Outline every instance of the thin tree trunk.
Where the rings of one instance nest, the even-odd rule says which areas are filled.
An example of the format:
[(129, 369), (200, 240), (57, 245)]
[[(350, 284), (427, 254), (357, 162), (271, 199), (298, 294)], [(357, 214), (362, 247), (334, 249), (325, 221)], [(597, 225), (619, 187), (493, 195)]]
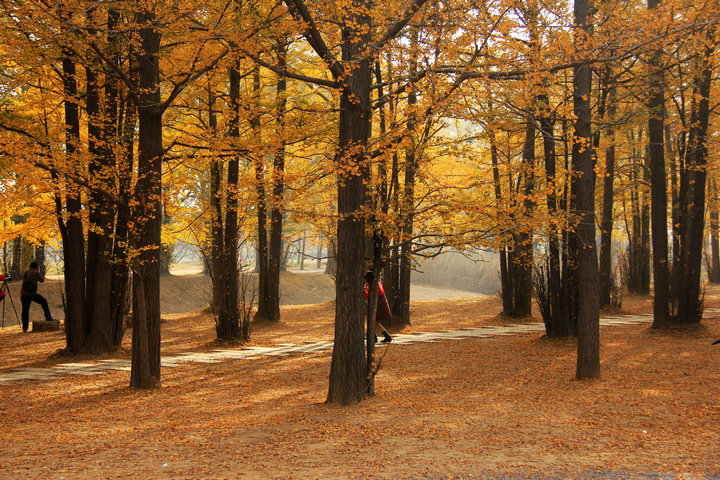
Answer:
[[(212, 288), (212, 306), (216, 324), (216, 334), (220, 329), (224, 297), (225, 281), (225, 265), (222, 260), (224, 249), (224, 229), (223, 206), (225, 196), (223, 187), (224, 167), (222, 160), (212, 159), (210, 166), (210, 190), (209, 194), (211, 222), (211, 249), (210, 256)], [(211, 138), (215, 138), (217, 134), (217, 117), (214, 110), (215, 98), (208, 84), (209, 126)], [(231, 122), (237, 121), (232, 117)]]
[[(508, 257), (505, 245), (501, 246), (499, 252), (500, 262), (501, 294), (503, 311), (507, 316), (512, 312), (513, 306), (512, 293), (508, 269)], [(493, 179), (496, 204), (499, 210), (503, 205), (503, 201), (502, 188), (499, 167), (499, 163), (496, 139), (495, 126), (491, 123), (488, 127), (488, 132), (491, 150), (491, 162), (493, 173)], [(491, 111), (493, 106), (490, 106)]]
[(709, 202), (710, 242), (711, 254), (708, 277), (710, 283), (720, 283), (720, 240), (719, 236), (720, 224), (720, 215), (718, 209), (718, 190), (716, 178), (710, 178), (709, 191), (710, 200)]
[[(130, 284), (130, 267), (128, 263), (129, 223), (129, 209), (117, 209), (116, 223), (113, 248), (113, 256), (114, 260), (112, 272), (112, 299), (111, 314), (114, 331), (113, 338), (113, 343), (116, 348), (121, 345), (125, 327), (125, 317), (129, 309), (128, 299)], [(117, 161), (118, 181), (118, 195), (126, 204), (130, 204), (132, 177), (134, 162), (134, 134), (137, 123), (135, 106), (128, 95), (123, 108), (124, 115), (118, 119), (118, 127), (121, 131), (119, 143), (123, 147)]]
[[(256, 198), (258, 245), (257, 257), (258, 287), (258, 307), (254, 317), (257, 320), (266, 320), (272, 317), (269, 297), (268, 256), (267, 208), (268, 202), (265, 184), (263, 159), (260, 154), (256, 154), (253, 159), (255, 168), (255, 184), (257, 199)], [(255, 67), (253, 74), (253, 92), (257, 103), (260, 93), (260, 82), (259, 67)], [(257, 138), (260, 138), (260, 120), (259, 111), (251, 118), (251, 125)]]
[[(286, 92), (287, 88), (287, 82), (284, 76), (278, 76), (277, 80), (276, 95), (278, 101), (276, 116), (276, 133), (279, 139), (279, 145), (274, 154), (273, 171), (273, 187), (270, 214), (270, 235), (268, 260), (269, 261), (268, 269), (266, 317), (271, 321), (280, 321), (280, 271), (282, 240), (283, 216), (285, 153), (285, 139), (284, 135), (287, 104)], [(286, 62), (286, 45), (281, 45), (277, 48), (278, 62), (281, 68), (285, 68)]]
[[(410, 301), (412, 262), (412, 252), (413, 248), (412, 241), (414, 224), (415, 196), (415, 179), (417, 167), (417, 146), (416, 142), (412, 142), (405, 152), (405, 168), (404, 187), (402, 199), (401, 214), (402, 221), (399, 275), (396, 319), (393, 323), (400, 326), (410, 325)], [(418, 30), (415, 26), (411, 30), (410, 48), (413, 53), (410, 60), (410, 67), (411, 83), (409, 88), (407, 100), (408, 107), (412, 113), (417, 103), (417, 96), (415, 84), (413, 80), (417, 73)], [(407, 130), (412, 137), (418, 120), (414, 114), (409, 114), (407, 120)]]
[(549, 116), (549, 98), (543, 94), (538, 100), (541, 107), (541, 115), (539, 121), (541, 134), (543, 139), (543, 146), (546, 176), (548, 212), (552, 218), (548, 228), (548, 242), (549, 246), (548, 257), (549, 273), (548, 292), (550, 300), (551, 324), (550, 336), (557, 337), (565, 336), (568, 332), (561, 328), (563, 312), (561, 304), (561, 285), (560, 248), (558, 238), (558, 228), (554, 221), (559, 215), (556, 191), (556, 160), (554, 130), (553, 124)]
[(608, 306), (611, 302), (611, 291), (613, 286), (612, 263), (613, 221), (615, 162), (615, 131), (614, 126), (616, 110), (616, 88), (611, 86), (608, 96), (608, 128), (606, 136), (609, 143), (605, 151), (605, 174), (603, 181), (602, 213), (601, 226), (600, 261), (599, 267), (600, 279), (599, 301), (601, 306)]

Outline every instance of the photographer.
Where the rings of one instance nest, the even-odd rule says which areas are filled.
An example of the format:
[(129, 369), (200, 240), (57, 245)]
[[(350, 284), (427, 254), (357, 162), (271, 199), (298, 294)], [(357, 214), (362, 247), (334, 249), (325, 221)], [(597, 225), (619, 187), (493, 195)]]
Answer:
[(37, 262), (32, 262), (27, 270), (22, 277), (22, 284), (20, 293), (22, 306), (22, 327), (24, 332), (28, 332), (29, 322), (29, 311), (32, 301), (40, 304), (44, 312), (46, 321), (53, 321), (46, 299), (41, 295), (37, 293), (38, 287), (38, 282), (44, 282), (45, 278), (40, 272)]

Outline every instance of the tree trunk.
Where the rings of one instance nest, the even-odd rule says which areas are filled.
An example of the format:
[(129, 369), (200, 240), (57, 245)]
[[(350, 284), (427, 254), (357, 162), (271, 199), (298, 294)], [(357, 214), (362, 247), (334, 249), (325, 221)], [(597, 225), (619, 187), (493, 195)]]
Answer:
[[(76, 187), (67, 186), (68, 192), (65, 198), (65, 212), (67, 216), (67, 221), (62, 220), (63, 211), (58, 211), (61, 234), (63, 240), (65, 287), (65, 328), (67, 348), (71, 353), (80, 353), (86, 340), (87, 327), (83, 313), (85, 281), (85, 268), (84, 235), (82, 222), (80, 215), (82, 208), (80, 193)], [(80, 136), (79, 108), (77, 101), (76, 64), (70, 59), (70, 55), (67, 51), (63, 60), (63, 74), (65, 117), (67, 169), (72, 170), (77, 158)]]
[[(276, 89), (277, 97), (276, 129), (279, 142), (278, 147), (274, 154), (273, 175), (273, 186), (270, 216), (270, 236), (268, 261), (268, 268), (266, 317), (271, 321), (280, 321), (280, 268), (282, 248), (283, 206), (284, 193), (285, 147), (284, 133), (285, 125), (285, 118), (287, 107), (287, 99), (286, 95), (287, 83), (284, 76), (278, 76)], [(286, 65), (286, 46), (282, 45), (277, 48), (279, 66), (284, 69)]]
[[(654, 292), (653, 307), (654, 315), (653, 328), (666, 328), (669, 318), (669, 298), (670, 290), (669, 286), (667, 216), (667, 192), (664, 151), (664, 105), (665, 101), (663, 74), (661, 68), (662, 49), (658, 49), (653, 54), (649, 62), (648, 111), (649, 164), (651, 188), (651, 196), (652, 262), (654, 282), (653, 288)], [(656, 11), (660, 0), (648, 0), (648, 8)]]
[(368, 173), (367, 142), (370, 136), (371, 105), (370, 100), (371, 71), (369, 58), (365, 54), (365, 50), (370, 44), (370, 10), (373, 4), (367, 0), (356, 0), (343, 16), (342, 39), (342, 60), (346, 62), (340, 101), (338, 169), (338, 227), (335, 332), (327, 399), (329, 403), (348, 404), (358, 402), (367, 395), (369, 386), (368, 369), (364, 348), (364, 297), (363, 293), (365, 258), (365, 222), (362, 211), (365, 204)]
[(707, 147), (710, 107), (709, 102), (712, 77), (712, 56), (715, 45), (711, 40), (715, 28), (707, 28), (706, 46), (700, 61), (700, 67), (694, 81), (690, 128), (687, 145), (685, 167), (688, 188), (686, 202), (680, 201), (686, 210), (686, 221), (680, 244), (681, 251), (680, 258), (678, 308), (677, 321), (683, 323), (697, 323), (701, 322), (703, 309), (700, 291), (700, 282), (705, 212), (706, 172), (708, 151)]
[[(209, 193), (211, 224), (210, 229), (211, 242), (209, 267), (211, 272), (212, 290), (212, 309), (216, 324), (216, 329), (219, 329), (221, 312), (223, 305), (225, 282), (225, 266), (222, 260), (224, 245), (223, 202), (224, 203), (223, 185), (224, 167), (221, 159), (212, 159), (210, 166), (210, 189)], [(208, 91), (209, 118), (208, 122), (211, 138), (215, 138), (217, 134), (217, 117), (214, 109), (215, 97), (208, 85)], [(231, 117), (230, 122), (237, 121)]]
[(611, 290), (613, 286), (612, 264), (613, 236), (613, 220), (615, 161), (615, 131), (614, 127), (616, 108), (616, 88), (611, 86), (608, 96), (608, 128), (606, 136), (609, 143), (605, 151), (605, 174), (603, 181), (600, 257), (599, 271), (600, 279), (599, 302), (600, 306), (608, 306), (611, 302)]
[[(510, 315), (513, 308), (512, 292), (509, 275), (508, 266), (508, 257), (506, 247), (502, 245), (499, 252), (500, 260), (501, 294), (503, 309), (503, 313)], [(498, 153), (497, 148), (495, 127), (491, 122), (488, 126), (488, 132), (491, 150), (491, 162), (493, 173), (494, 190), (497, 208), (500, 209), (503, 207), (503, 201), (502, 188), (499, 169)], [(493, 106), (490, 106), (491, 111)]]
[[(85, 324), (88, 329), (88, 337), (82, 350), (96, 354), (108, 352), (113, 349), (113, 325), (111, 320), (112, 266), (112, 234), (115, 206), (107, 203), (107, 198), (93, 189), (88, 192), (88, 218), (90, 226), (87, 235), (85, 302), (84, 308)], [(87, 90), (86, 101), (86, 108), (88, 116), (88, 147), (90, 155), (88, 167), (88, 174), (93, 186), (112, 191), (112, 187), (105, 179), (112, 178), (111, 173), (114, 167), (113, 154), (110, 148), (111, 138), (105, 137), (109, 132), (105, 123), (108, 118), (105, 111), (101, 109), (100, 90), (96, 73), (92, 67), (86, 67)]]
[(550, 300), (551, 331), (547, 333), (553, 337), (563, 337), (569, 334), (562, 326), (565, 322), (562, 321), (563, 313), (561, 302), (561, 284), (560, 247), (558, 239), (558, 228), (554, 221), (559, 215), (557, 196), (555, 188), (556, 180), (556, 160), (554, 130), (553, 124), (549, 116), (549, 98), (544, 94), (537, 100), (541, 109), (539, 121), (543, 144), (547, 189), (547, 198), (548, 212), (551, 218), (548, 228), (548, 264), (549, 270), (548, 293)]
[[(268, 278), (268, 243), (267, 220), (267, 207), (268, 203), (265, 185), (263, 158), (260, 154), (256, 154), (253, 159), (255, 168), (255, 185), (257, 198), (256, 200), (258, 241), (257, 246), (257, 262), (256, 267), (258, 274), (258, 307), (254, 317), (257, 320), (271, 319)], [(260, 82), (259, 67), (256, 67), (253, 73), (253, 91), (257, 103), (260, 93)], [(256, 114), (252, 117), (251, 122), (256, 138), (260, 139), (260, 121), (258, 109)]]
[(22, 236), (17, 236), (12, 243), (12, 259), (10, 273), (12, 278), (20, 278), (24, 270), (22, 263)]
[[(573, 91), (574, 111), (576, 118), (572, 157), (574, 171), (579, 175), (576, 213), (579, 219), (576, 230), (580, 245), (578, 257), (578, 331), (577, 363), (576, 378), (581, 379), (598, 378), (600, 374), (599, 343), (599, 311), (597, 281), (598, 271), (596, 254), (594, 200), (594, 178), (591, 144), (591, 72), (589, 64), (582, 64), (574, 68)], [(590, 31), (588, 0), (575, 0), (575, 23), (585, 35), (578, 34), (578, 45)]]
[[(227, 180), (225, 202), (226, 206), (225, 211), (224, 229), (219, 235), (223, 236), (218, 249), (218, 267), (221, 263), (221, 275), (218, 275), (219, 293), (219, 304), (216, 325), (216, 331), (218, 339), (229, 340), (241, 338), (238, 310), (238, 255), (237, 251), (238, 239), (238, 193), (239, 159), (235, 154), (228, 162), (227, 169)], [(240, 106), (240, 75), (236, 67), (229, 68), (230, 90), (229, 101), (231, 112), (229, 122), (228, 137), (237, 140), (240, 136), (238, 111)], [(215, 211), (219, 216), (223, 213), (221, 208)]]
[[(135, 115), (129, 111), (133, 108), (132, 102), (128, 102), (126, 116), (120, 117), (121, 101), (117, 85), (118, 78), (111, 65), (105, 68), (103, 119), (102, 123), (105, 142), (101, 148), (111, 168), (116, 172), (117, 180), (113, 182), (108, 180), (110, 186), (116, 185), (119, 198), (127, 205), (130, 194), (133, 159), (133, 133), (135, 126)], [(129, 212), (127, 208), (119, 208), (106, 202), (106, 206), (109, 210), (110, 239), (106, 247), (110, 256), (109, 274), (108, 327), (110, 334), (111, 349), (120, 346), (124, 335), (125, 317), (129, 309), (127, 302), (129, 283), (129, 266), (127, 262), (128, 218)], [(116, 30), (121, 15), (116, 9), (109, 9), (107, 22), (109, 51), (115, 66), (121, 65), (121, 53), (120, 38)], [(111, 146), (120, 146), (117, 152)]]
[[(129, 209), (122, 208), (117, 210), (116, 223), (113, 248), (114, 262), (112, 268), (112, 297), (111, 316), (114, 330), (113, 343), (116, 348), (121, 345), (125, 327), (125, 317), (129, 310), (128, 299), (130, 284), (130, 267), (128, 263), (129, 223)], [(137, 124), (135, 105), (128, 96), (121, 111), (123, 115), (118, 119), (118, 126), (122, 129), (118, 139), (122, 148), (117, 161), (118, 183), (118, 195), (126, 204), (130, 203), (132, 179), (134, 164), (134, 134)]]
[[(400, 258), (396, 312), (393, 324), (399, 326), (410, 325), (410, 299), (412, 268), (412, 252), (413, 248), (412, 241), (414, 224), (415, 198), (415, 178), (417, 167), (417, 142), (411, 141), (405, 152), (405, 170), (404, 187), (401, 208), (401, 219), (402, 224), (401, 233)], [(417, 74), (418, 29), (413, 27), (411, 31), (410, 48), (412, 53), (410, 60), (410, 84), (407, 99), (408, 109), (413, 112), (418, 99), (414, 80)], [(407, 129), (412, 140), (418, 119), (412, 112), (407, 119)]]
[(524, 224), (514, 236), (513, 265), (513, 299), (514, 307), (512, 311), (512, 317), (529, 317), (532, 313), (532, 295), (533, 291), (532, 278), (533, 254), (533, 230), (530, 226), (529, 220), (534, 208), (534, 202), (532, 196), (534, 190), (535, 138), (535, 126), (534, 121), (527, 121), (522, 157), (522, 170), (521, 177), (523, 181), (523, 211)]
[(47, 272), (46, 259), (46, 254), (45, 250), (46, 244), (43, 240), (39, 245), (35, 246), (34, 258), (38, 265), (41, 275), (45, 276)]
[(710, 178), (709, 193), (710, 199), (709, 204), (710, 238), (711, 257), (709, 263), (709, 270), (708, 275), (710, 283), (720, 283), (720, 240), (719, 236), (720, 224), (720, 215), (718, 209), (718, 189), (716, 179)]
[(159, 57), (160, 35), (154, 10), (141, 9), (136, 15), (141, 45), (138, 60), (140, 90), (138, 110), (139, 124), (138, 155), (138, 177), (135, 190), (135, 210), (132, 215), (135, 220), (135, 247), (141, 252), (136, 259), (133, 322), (133, 337), (130, 386), (138, 388), (152, 388), (160, 384), (160, 350), (159, 251), (161, 239), (161, 192), (163, 147), (162, 142), (162, 116), (159, 71)]

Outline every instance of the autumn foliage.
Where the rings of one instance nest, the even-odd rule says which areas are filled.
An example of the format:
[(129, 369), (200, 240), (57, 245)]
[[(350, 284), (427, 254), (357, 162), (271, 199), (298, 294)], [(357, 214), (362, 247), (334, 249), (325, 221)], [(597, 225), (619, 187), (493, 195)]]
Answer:
[[(398, 329), (411, 325), (410, 276), (423, 259), (449, 249), (470, 252), (487, 247), (500, 253), (504, 313), (518, 318), (532, 314), (534, 282), (549, 292), (543, 309), (548, 336), (579, 338), (577, 378), (599, 377), (598, 311), (617, 289), (644, 294), (655, 291), (655, 328), (702, 319), (702, 278), (720, 279), (716, 181), (717, 143), (717, 2), (677, 0), (634, 2), (442, 1), (438, 0), (306, 2), (302, 0), (233, 2), (98, 2), (0, 2), (0, 76), (0, 240), (12, 243), (13, 259), (19, 266), (23, 245), (59, 247), (64, 258), (66, 348), (73, 353), (105, 353), (119, 347), (128, 322), (133, 334), (133, 386), (147, 388), (160, 385), (159, 278), (170, 262), (172, 246), (180, 241), (194, 244), (201, 252), (214, 285), (212, 304), (218, 338), (247, 342), (251, 309), (242, 304), (238, 274), (246, 266), (237, 251), (250, 251), (261, 278), (256, 316), (279, 321), (279, 279), (284, 247), (299, 237), (316, 239), (332, 257), (337, 288), (335, 350), (327, 400), (345, 405), (365, 398), (368, 358), (363, 348), (365, 308), (360, 288), (373, 252), (366, 248), (372, 234), (381, 232), (383, 278)], [(710, 217), (711, 251), (703, 264), (706, 215)]]

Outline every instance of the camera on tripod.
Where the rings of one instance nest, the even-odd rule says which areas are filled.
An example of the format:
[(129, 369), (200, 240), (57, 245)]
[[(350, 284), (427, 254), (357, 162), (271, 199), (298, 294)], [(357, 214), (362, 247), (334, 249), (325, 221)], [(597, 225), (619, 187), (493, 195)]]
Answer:
[(0, 274), (0, 303), (2, 303), (2, 321), (1, 328), (4, 328), (5, 324), (5, 303), (4, 301), (7, 295), (8, 296), (12, 305), (12, 307), (19, 325), (21, 325), (20, 321), (18, 317), (14, 302), (10, 291), (7, 282), (12, 280), (10, 275)]
[(1, 288), (0, 289), (0, 301), (4, 300), (6, 296), (6, 282), (12, 280), (10, 276), (6, 275), (0, 274), (0, 284), (2, 284)]

